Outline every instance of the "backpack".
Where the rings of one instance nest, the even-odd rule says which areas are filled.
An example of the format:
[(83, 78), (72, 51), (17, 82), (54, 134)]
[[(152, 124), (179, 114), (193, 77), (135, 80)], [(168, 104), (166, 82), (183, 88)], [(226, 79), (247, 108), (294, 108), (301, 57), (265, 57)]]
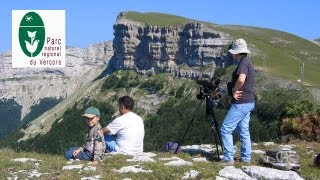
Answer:
[(260, 156), (260, 164), (265, 165), (263, 166), (271, 167), (277, 169), (284, 170), (288, 170), (299, 171), (301, 167), (300, 166), (300, 158), (298, 154), (294, 151), (284, 150), (276, 148), (277, 149), (271, 149), (266, 151), (265, 154), (265, 155)]
[(177, 142), (166, 142), (161, 151), (163, 152), (176, 153), (181, 151), (181, 148)]

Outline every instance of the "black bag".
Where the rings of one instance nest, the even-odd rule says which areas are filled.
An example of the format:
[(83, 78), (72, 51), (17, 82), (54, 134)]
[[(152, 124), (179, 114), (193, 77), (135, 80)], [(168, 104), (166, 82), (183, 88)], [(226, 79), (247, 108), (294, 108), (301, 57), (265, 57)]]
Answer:
[(162, 152), (176, 153), (181, 151), (181, 149), (178, 143), (176, 142), (166, 142), (163, 148), (162, 147)]
[(320, 167), (320, 154), (319, 154), (315, 157), (314, 161), (314, 164), (318, 167)]

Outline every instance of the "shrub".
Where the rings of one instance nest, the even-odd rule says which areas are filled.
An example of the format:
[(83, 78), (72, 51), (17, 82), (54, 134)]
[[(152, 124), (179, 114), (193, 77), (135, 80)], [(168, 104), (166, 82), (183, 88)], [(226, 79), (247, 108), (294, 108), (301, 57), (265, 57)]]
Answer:
[(299, 129), (305, 131), (302, 129), (307, 128), (304, 130), (306, 130), (310, 127), (299, 127), (301, 126), (300, 121), (305, 121), (303, 122), (307, 121), (302, 119), (313, 111), (313, 105), (310, 101), (306, 100), (302, 100), (300, 101), (292, 101), (288, 102), (286, 106), (285, 106), (281, 116), (282, 118), (280, 128), (282, 135), (286, 135), (285, 136), (289, 135), (293, 136), (297, 138), (300, 137), (300, 133)]
[(298, 118), (296, 119), (298, 126), (298, 131), (301, 137), (301, 138), (306, 139), (320, 141), (320, 113), (310, 113), (312, 114), (307, 114), (300, 118)]
[(102, 86), (101, 91), (106, 91), (104, 90), (110, 89), (116, 86), (119, 80), (119, 79), (115, 74), (111, 74), (109, 77), (108, 76)]
[(279, 129), (281, 129), (281, 133), (284, 135), (293, 135), (297, 137), (298, 133), (298, 126), (297, 121), (296, 119), (298, 118), (286, 118), (282, 120), (281, 128)]
[(146, 90), (153, 94), (164, 88), (164, 83), (163, 81), (155, 80), (149, 80), (142, 82), (142, 83), (140, 87), (141, 88)]
[(320, 141), (320, 113), (316, 112), (318, 113), (311, 113), (303, 115), (302, 117), (288, 118), (283, 119), (281, 127), (281, 130), (284, 135), (292, 135), (296, 137), (301, 138), (308, 140), (315, 141), (313, 140)]
[(175, 97), (178, 98), (182, 98), (183, 96), (183, 94), (185, 90), (185, 84), (183, 84), (183, 85), (179, 87), (176, 93)]
[(288, 102), (287, 106), (284, 109), (282, 115), (284, 117), (291, 117), (291, 118), (295, 117), (299, 117), (303, 116), (303, 115), (313, 111), (313, 105), (310, 101), (306, 100), (302, 100), (300, 101), (296, 101)]

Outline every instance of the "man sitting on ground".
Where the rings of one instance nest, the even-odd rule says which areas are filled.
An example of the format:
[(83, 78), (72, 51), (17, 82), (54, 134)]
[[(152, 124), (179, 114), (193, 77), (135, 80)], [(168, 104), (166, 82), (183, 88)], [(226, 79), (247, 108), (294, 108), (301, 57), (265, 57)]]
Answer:
[[(121, 116), (115, 119), (103, 129), (105, 139), (106, 143), (106, 150), (109, 152), (117, 152), (125, 154), (132, 155), (138, 154), (143, 152), (143, 141), (145, 132), (144, 129), (144, 124), (142, 118), (133, 112), (134, 105), (134, 101), (131, 97), (127, 96), (122, 96), (124, 97), (119, 98), (118, 102), (119, 106), (119, 111)], [(111, 135), (116, 135), (115, 141)]]

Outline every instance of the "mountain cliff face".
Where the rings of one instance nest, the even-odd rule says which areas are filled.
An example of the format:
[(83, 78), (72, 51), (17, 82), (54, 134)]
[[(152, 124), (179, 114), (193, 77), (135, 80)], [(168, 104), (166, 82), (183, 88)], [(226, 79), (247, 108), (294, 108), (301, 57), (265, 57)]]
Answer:
[(189, 73), (179, 72), (182, 74), (189, 76), (205, 72), (201, 72), (192, 67), (212, 64), (213, 68), (217, 66), (222, 66), (226, 65), (230, 62), (224, 53), (231, 43), (231, 37), (227, 34), (209, 29), (203, 24), (196, 22), (191, 22), (183, 26), (152, 26), (129, 20), (125, 18), (125, 13), (120, 13), (114, 26), (114, 33), (115, 37), (113, 41), (114, 52), (114, 56), (110, 63), (109, 67), (113, 70), (122, 69), (134, 69), (141, 72), (151, 71), (154, 72), (166, 72), (181, 71), (180, 65), (184, 64), (188, 66)]
[[(63, 99), (74, 93), (78, 88), (91, 81), (98, 76), (108, 63), (108, 62), (113, 55), (112, 42), (108, 41), (103, 43), (92, 45), (85, 49), (83, 49), (72, 47), (67, 47), (66, 52), (66, 67), (57, 69), (37, 68), (12, 68), (12, 58), (10, 50), (0, 55), (0, 100), (4, 101), (12, 98), (17, 104), (21, 105), (21, 115), (19, 118), (20, 121), (30, 113), (30, 108), (45, 98)], [(0, 117), (0, 121), (4, 121), (3, 117)]]

